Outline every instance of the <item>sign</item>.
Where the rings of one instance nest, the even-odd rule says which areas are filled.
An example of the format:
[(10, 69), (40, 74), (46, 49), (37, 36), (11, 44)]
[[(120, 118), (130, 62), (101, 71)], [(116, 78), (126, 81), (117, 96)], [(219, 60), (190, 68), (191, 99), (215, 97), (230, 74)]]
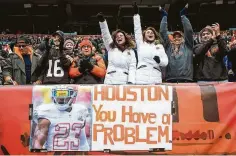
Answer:
[[(114, 154), (124, 155), (151, 155), (162, 154), (187, 155), (225, 155), (223, 154), (236, 155), (236, 149), (236, 100), (236, 83), (215, 83), (200, 85), (193, 83), (189, 84), (183, 83), (185, 84), (167, 84), (165, 85), (172, 88), (172, 98), (176, 110), (173, 116), (173, 127), (172, 151), (156, 152), (141, 151), (137, 149), (134, 151), (127, 150), (121, 151), (115, 151)], [(60, 155), (64, 154), (71, 155), (82, 155), (83, 153), (76, 151), (57, 151), (42, 153), (29, 151), (30, 139), (29, 104), (32, 103), (33, 86), (2, 86), (0, 89), (0, 98), (1, 102), (0, 107), (0, 155)], [(78, 91), (77, 100), (87, 103), (93, 99), (90, 88), (97, 87), (95, 86), (79, 86)], [(93, 155), (104, 155), (103, 151), (91, 151), (86, 154)], [(46, 97), (40, 100), (47, 104), (51, 102), (51, 97), (45, 96)], [(45, 89), (43, 93), (47, 94), (48, 89)], [(89, 133), (85, 134), (89, 137)], [(34, 98), (40, 97), (39, 95)]]
[(95, 86), (93, 90), (93, 122), (92, 135), (93, 133), (92, 148), (95, 151), (100, 151), (106, 149), (118, 151), (121, 150), (145, 150), (161, 148), (168, 150), (172, 150), (172, 117), (171, 113), (172, 91), (172, 87), (164, 86)]

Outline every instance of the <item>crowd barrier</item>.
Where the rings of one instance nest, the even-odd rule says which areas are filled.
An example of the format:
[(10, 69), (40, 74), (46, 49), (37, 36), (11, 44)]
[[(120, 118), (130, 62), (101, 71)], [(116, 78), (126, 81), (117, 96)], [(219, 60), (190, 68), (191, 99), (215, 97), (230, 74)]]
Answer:
[[(175, 112), (173, 115), (173, 147), (171, 151), (166, 151), (152, 152), (151, 154), (236, 154), (236, 83), (222, 83), (220, 84), (207, 84), (203, 85), (193, 84), (166, 84), (173, 86), (173, 99), (175, 108)], [(62, 154), (66, 154), (63, 152), (33, 153), (29, 151), (30, 122), (29, 117), (29, 106), (32, 102), (32, 86), (5, 86), (0, 88), (0, 137), (0, 154), (25, 154), (29, 155)], [(112, 151), (108, 154), (149, 154), (151, 153), (147, 151), (124, 151), (120, 152)], [(107, 154), (102, 152), (89, 152), (88, 154)], [(68, 154), (81, 154), (78, 152), (69, 152)]]

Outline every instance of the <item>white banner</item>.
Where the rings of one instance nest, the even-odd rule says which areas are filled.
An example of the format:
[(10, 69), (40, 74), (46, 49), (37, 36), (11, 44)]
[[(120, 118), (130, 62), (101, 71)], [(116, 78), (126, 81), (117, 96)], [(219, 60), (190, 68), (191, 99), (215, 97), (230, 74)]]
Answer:
[(114, 150), (146, 150), (158, 148), (163, 148), (166, 150), (172, 150), (172, 118), (171, 113), (172, 91), (172, 86), (101, 86), (93, 86), (93, 106), (92, 146), (92, 151), (100, 151), (105, 149)]

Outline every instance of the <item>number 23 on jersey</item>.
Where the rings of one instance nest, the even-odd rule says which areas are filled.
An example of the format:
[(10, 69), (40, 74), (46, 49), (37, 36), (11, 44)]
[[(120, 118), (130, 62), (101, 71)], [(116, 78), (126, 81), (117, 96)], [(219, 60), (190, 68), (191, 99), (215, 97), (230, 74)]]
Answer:
[(79, 150), (81, 130), (83, 128), (83, 124), (79, 123), (72, 123), (74, 124), (66, 123), (60, 123), (56, 125), (54, 131), (55, 129), (55, 134), (53, 138), (53, 150)]

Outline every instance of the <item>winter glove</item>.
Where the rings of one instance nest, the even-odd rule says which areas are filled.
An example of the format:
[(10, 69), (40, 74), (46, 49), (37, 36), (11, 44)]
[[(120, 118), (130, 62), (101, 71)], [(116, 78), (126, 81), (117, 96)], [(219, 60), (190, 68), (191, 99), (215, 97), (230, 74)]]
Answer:
[(78, 69), (80, 73), (84, 73), (86, 70), (86, 68), (84, 66), (83, 60), (84, 62), (83, 58), (82, 60), (78, 62), (79, 69), (78, 67)]
[(159, 56), (155, 56), (153, 59), (159, 64), (160, 62), (160, 57)]
[(159, 10), (161, 14), (162, 18), (166, 16), (167, 18), (168, 14), (166, 11), (167, 10), (165, 10), (160, 7), (159, 6)]
[(81, 61), (80, 67), (84, 68), (85, 70), (88, 69), (86, 70), (91, 71), (93, 69), (93, 65), (90, 63), (89, 59), (85, 59)]
[(80, 66), (78, 69), (80, 73), (84, 73), (86, 70), (84, 67)]
[(139, 9), (136, 2), (134, 2), (133, 5), (134, 15), (138, 14), (139, 13)]
[(85, 68), (89, 70), (87, 71), (91, 71), (93, 69), (93, 65), (91, 64), (89, 59), (87, 59), (83, 62), (85, 67)]
[(104, 22), (105, 20), (104, 16), (102, 12), (101, 12), (97, 14), (97, 19), (98, 17), (99, 22)]
[(186, 4), (186, 5), (180, 12), (180, 17), (181, 17), (187, 14), (188, 4)]

